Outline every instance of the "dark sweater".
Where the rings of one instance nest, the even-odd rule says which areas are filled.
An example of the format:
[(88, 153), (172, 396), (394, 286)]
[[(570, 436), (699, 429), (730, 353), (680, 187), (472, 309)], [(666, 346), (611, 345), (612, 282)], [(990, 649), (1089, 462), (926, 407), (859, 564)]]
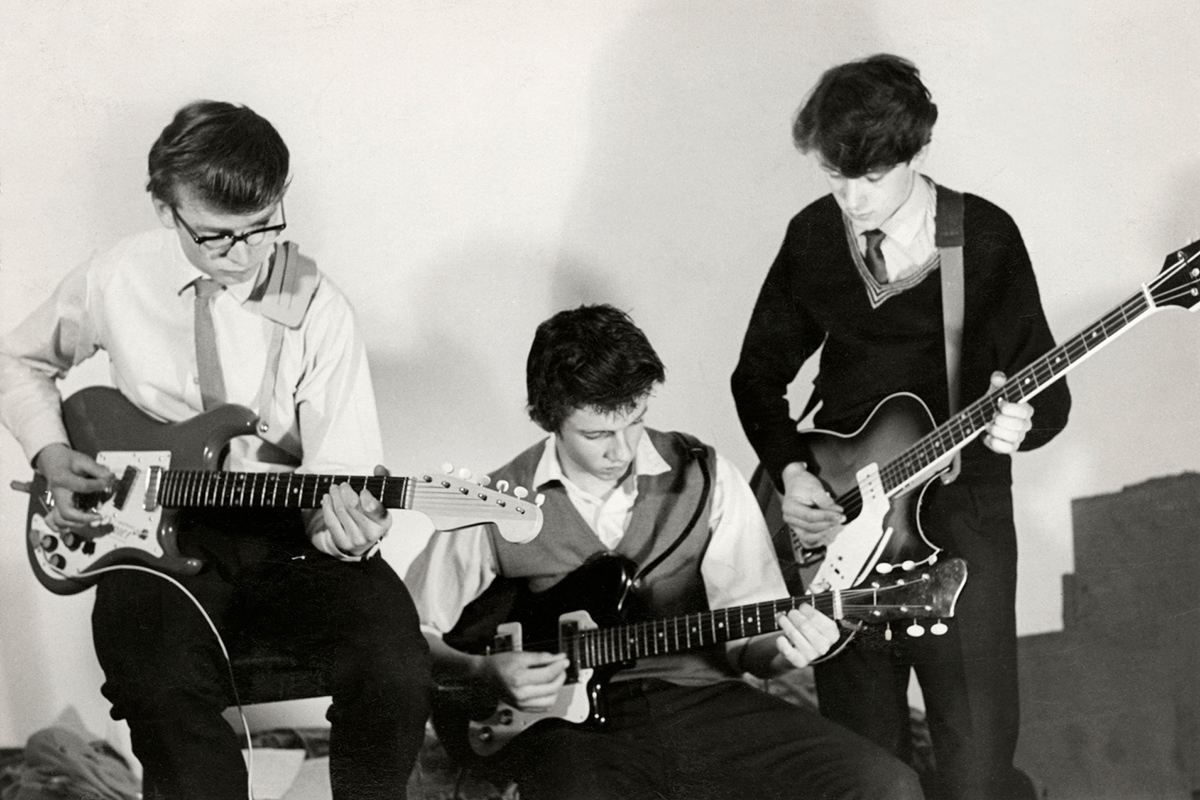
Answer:
[[(831, 194), (807, 206), (790, 223), (780, 251), (765, 280), (752, 315), (731, 384), (742, 426), (766, 469), (777, 480), (789, 462), (810, 460), (790, 415), (786, 392), (802, 365), (824, 342), (814, 392), (823, 404), (813, 419), (818, 428), (848, 433), (857, 429), (879, 402), (891, 394), (906, 390), (925, 400), (938, 424), (948, 418), (940, 272), (934, 270), (926, 279), (873, 309), (849, 248), (841, 212)], [(999, 369), (1009, 376), (1056, 345), (1043, 312), (1030, 260), (1016, 225), (1004, 211), (982, 198), (967, 193), (964, 197), (964, 258), (965, 306), (961, 369), (961, 408), (988, 392), (990, 373)], [(1071, 397), (1062, 379), (1034, 398), (1033, 426), (1020, 447), (1025, 451), (1046, 443), (1066, 425)], [(961, 481), (1011, 484), (1010, 459), (984, 447), (981, 436), (963, 450)]]

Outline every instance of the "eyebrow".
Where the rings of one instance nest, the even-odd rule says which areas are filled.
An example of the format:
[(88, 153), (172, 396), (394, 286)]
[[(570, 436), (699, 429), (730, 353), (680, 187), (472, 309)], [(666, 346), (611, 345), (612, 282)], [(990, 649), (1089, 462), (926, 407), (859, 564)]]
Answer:
[[(610, 427), (602, 427), (604, 428), (588, 429), (579, 429), (581, 433), (586, 435), (590, 434), (605, 433), (610, 433), (615, 431), (615, 429)], [(641, 413), (635, 419), (631, 420), (629, 424), (631, 425), (643, 422), (647, 414), (648, 409), (643, 409)]]
[[(230, 236), (235, 235), (237, 231), (225, 228), (214, 228), (209, 226), (197, 225), (195, 228), (197, 232), (206, 235), (223, 235)], [(263, 217), (253, 221), (246, 226), (242, 232), (249, 231), (260, 227), (264, 227), (273, 217), (278, 210), (277, 206)]]

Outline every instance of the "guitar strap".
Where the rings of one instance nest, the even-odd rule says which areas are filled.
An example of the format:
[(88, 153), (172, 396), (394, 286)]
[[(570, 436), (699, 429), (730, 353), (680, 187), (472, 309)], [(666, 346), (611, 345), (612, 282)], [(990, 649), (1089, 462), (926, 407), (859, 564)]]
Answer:
[(684, 529), (669, 546), (645, 566), (639, 570), (633, 581), (635, 585), (670, 556), (683, 542), (695, 527), (700, 517), (707, 506), (712, 484), (712, 479), (707, 461), (707, 450), (700, 441), (685, 433), (679, 432), (675, 434), (687, 445), (687, 453), (695, 458), (701, 472), (703, 480), (702, 492), (696, 508)]
[[(938, 185), (936, 190), (935, 243), (939, 252), (941, 280), (949, 413), (951, 417), (958, 412), (960, 400), (960, 369), (964, 312), (963, 244), (965, 240), (963, 218), (963, 194)], [(946, 485), (956, 480), (961, 468), (961, 450), (955, 453), (949, 470), (941, 476)]]
[(299, 443), (281, 442), (282, 434), (272, 435), (270, 415), (276, 387), (276, 381), (285, 331), (298, 329), (302, 323), (320, 282), (320, 275), (314, 260), (300, 254), (296, 243), (288, 241), (276, 249), (270, 273), (260, 301), (259, 312), (274, 324), (262, 381), (256, 403), (259, 415), (258, 432), (261, 437), (284, 448), (299, 458)]

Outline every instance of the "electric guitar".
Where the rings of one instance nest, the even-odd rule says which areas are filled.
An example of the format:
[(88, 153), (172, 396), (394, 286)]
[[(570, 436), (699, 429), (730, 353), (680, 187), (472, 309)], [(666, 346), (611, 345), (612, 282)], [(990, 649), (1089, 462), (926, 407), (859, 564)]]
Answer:
[(193, 575), (203, 567), (200, 560), (180, 555), (176, 541), (180, 516), (187, 509), (243, 508), (315, 509), (333, 484), (347, 482), (356, 491), (367, 490), (388, 508), (416, 510), (426, 515), (438, 530), (452, 530), (482, 523), (494, 523), (507, 541), (527, 542), (541, 530), (542, 514), (538, 505), (520, 498), (528, 493), (519, 487), (511, 494), (447, 475), (396, 477), (299, 474), (288, 472), (219, 472), (222, 451), (233, 437), (255, 434), (258, 418), (250, 409), (235, 405), (222, 406), (180, 423), (160, 423), (142, 412), (114, 388), (92, 387), (77, 392), (63, 402), (63, 419), (73, 448), (94, 458), (118, 476), (114, 486), (106, 493), (76, 496), (76, 506), (99, 513), (102, 523), (86, 536), (52, 531), (44, 520), (53, 505), (43, 476), (36, 475), (31, 483), (13, 485), (32, 494), (27, 517), (27, 553), (36, 578), (49, 590), (58, 594), (73, 594), (88, 588), (100, 577), (96, 570), (121, 563), (138, 563), (172, 575)]
[[(900, 392), (882, 400), (859, 429), (849, 434), (814, 429), (802, 433), (814, 457), (808, 468), (819, 477), (846, 515), (848, 521), (829, 545), (808, 587), (814, 591), (842, 589), (862, 583), (874, 571), (886, 574), (897, 568), (909, 569), (934, 562), (941, 550), (927, 540), (920, 528), (919, 505), (934, 478), (947, 470), (953, 455), (982, 433), (996, 415), (1000, 399), (1015, 403), (1027, 401), (1139, 321), (1164, 308), (1177, 307), (1194, 311), (1200, 298), (1200, 240), (1168, 256), (1158, 277), (1094, 323), (1007, 379), (1002, 387), (978, 400), (936, 427), (926, 404), (914, 395)], [(797, 562), (804, 563), (809, 552), (803, 552), (794, 534), (791, 542)]]
[[(495, 695), (464, 686), (438, 686), (433, 707), (432, 721), (447, 752), (462, 764), (494, 755), (529, 727), (551, 719), (580, 724), (603, 725), (607, 716), (602, 692), (612, 675), (638, 658), (683, 653), (780, 629), (776, 617), (807, 602), (842, 624), (845, 633), (834, 654), (864, 625), (902, 620), (933, 619), (932, 634), (943, 634), (967, 577), (967, 564), (961, 559), (946, 559), (933, 567), (868, 587), (833, 591), (649, 621), (626, 621), (643, 616), (634, 582), (637, 567), (623, 556), (606, 554), (591, 560), (544, 593), (526, 594), (506, 623), (498, 627), (491, 652), (531, 650), (558, 652), (568, 655), (567, 679), (551, 709), (530, 713), (496, 701)], [(925, 629), (915, 622), (907, 630), (912, 637), (923, 634)]]

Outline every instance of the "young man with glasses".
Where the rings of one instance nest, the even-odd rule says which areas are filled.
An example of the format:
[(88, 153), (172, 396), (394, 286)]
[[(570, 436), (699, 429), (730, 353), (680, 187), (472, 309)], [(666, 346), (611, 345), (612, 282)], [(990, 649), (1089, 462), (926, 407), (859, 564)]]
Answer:
[[(282, 203), (288, 180), (289, 150), (270, 123), (246, 107), (201, 100), (181, 109), (150, 150), (148, 189), (162, 229), (129, 237), (71, 271), (41, 308), (0, 340), (0, 416), (48, 484), (54, 501), (46, 525), (86, 536), (99, 515), (75, 506), (75, 494), (105, 491), (115, 480), (109, 470), (70, 446), (55, 381), (101, 348), (108, 353), (114, 385), (137, 408), (163, 422), (182, 422), (225, 402), (250, 407), (259, 417), (258, 435), (232, 439), (224, 465), (233, 470), (362, 474), (382, 459), (381, 438), (365, 351), (345, 295), (291, 244), (278, 241), (286, 225)], [(246, 798), (247, 776), (238, 738), (221, 714), (234, 698), (221, 646), (193, 597), (227, 640), (267, 642), (328, 669), (332, 684), (330, 770), (335, 798), (401, 798), (423, 737), (428, 701), (428, 653), (409, 594), (402, 582), (375, 550), (392, 523), (386, 510), (369, 494), (339, 483), (309, 512), (263, 511), (198, 512), (183, 518), (177, 535), (180, 551), (205, 563), (199, 574), (178, 579), (184, 589), (144, 570), (116, 570), (99, 578), (93, 615), (94, 640), (114, 718), (128, 720), (134, 752), (143, 765), (145, 798)]]

